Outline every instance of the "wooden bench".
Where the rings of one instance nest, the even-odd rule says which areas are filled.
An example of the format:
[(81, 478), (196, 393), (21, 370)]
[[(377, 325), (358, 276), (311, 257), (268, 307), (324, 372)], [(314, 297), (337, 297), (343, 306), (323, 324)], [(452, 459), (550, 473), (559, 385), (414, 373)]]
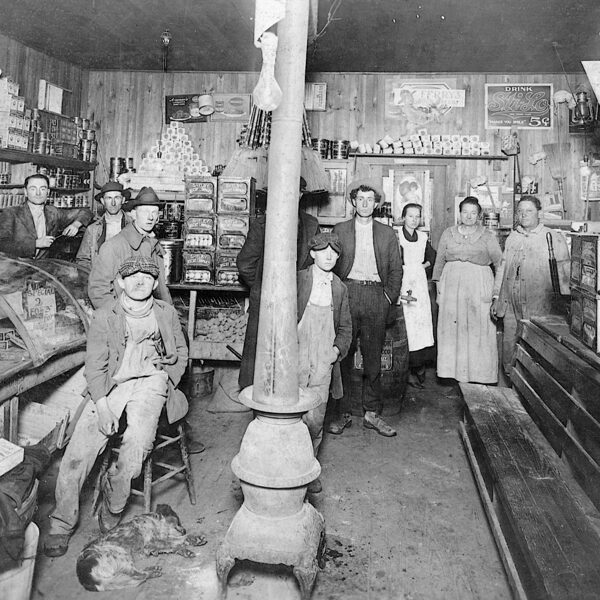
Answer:
[(516, 354), (516, 363), (511, 378), (524, 406), (555, 451), (570, 468), (574, 477), (597, 508), (600, 509), (600, 358), (571, 335), (566, 320), (555, 317), (536, 317), (529, 321), (521, 321), (521, 331)]
[(530, 433), (535, 426), (515, 391), (505, 388), (468, 384), (460, 384), (466, 406), (465, 422), (461, 424), (463, 438), (494, 534), (505, 566), (515, 598), (570, 600), (596, 599), (600, 597), (600, 537), (556, 466), (553, 448), (543, 439), (534, 439)]

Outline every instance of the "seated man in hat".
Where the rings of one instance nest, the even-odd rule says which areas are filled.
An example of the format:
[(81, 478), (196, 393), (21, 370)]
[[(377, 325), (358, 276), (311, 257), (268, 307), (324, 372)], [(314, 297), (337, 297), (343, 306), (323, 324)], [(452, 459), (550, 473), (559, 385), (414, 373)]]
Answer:
[(88, 226), (85, 232), (80, 246), (76, 256), (76, 262), (90, 269), (97, 256), (100, 247), (103, 243), (116, 235), (128, 224), (132, 221), (132, 217), (122, 210), (123, 202), (129, 199), (130, 192), (124, 189), (122, 184), (110, 180), (101, 189), (95, 198), (100, 202), (104, 209), (103, 215)]
[(392, 228), (373, 219), (374, 209), (385, 199), (379, 183), (373, 180), (359, 180), (349, 185), (349, 196), (356, 215), (350, 220), (336, 224), (333, 230), (340, 238), (342, 254), (334, 269), (348, 289), (349, 302), (352, 319), (352, 345), (347, 357), (341, 364), (344, 383), (344, 396), (338, 420), (330, 424), (328, 431), (339, 435), (351, 422), (351, 413), (349, 389), (353, 355), (359, 338), (363, 360), (362, 391), (363, 425), (387, 437), (395, 436), (397, 432), (381, 418), (383, 406), (381, 384), (381, 355), (385, 341), (386, 325), (396, 320), (396, 303), (400, 294), (403, 271), (398, 241)]
[(0, 251), (14, 257), (41, 259), (49, 257), (49, 249), (56, 239), (61, 236), (74, 237), (81, 227), (87, 225), (92, 219), (92, 212), (87, 208), (59, 208), (46, 204), (50, 189), (48, 177), (42, 174), (35, 174), (27, 177), (24, 183), (26, 202), (18, 206), (14, 206), (3, 209), (0, 216)]
[(168, 422), (174, 422), (184, 417), (188, 408), (186, 397), (176, 388), (187, 366), (188, 351), (177, 313), (171, 304), (153, 298), (152, 293), (158, 284), (159, 268), (154, 259), (135, 255), (125, 259), (118, 267), (115, 285), (120, 292), (118, 297), (94, 312), (89, 329), (85, 365), (85, 374), (89, 399), (78, 421), (61, 463), (56, 485), (56, 506), (50, 517), (50, 529), (43, 549), (48, 556), (60, 556), (67, 551), (69, 540), (77, 524), (79, 515), (79, 497), (84, 481), (112, 435), (117, 432), (121, 415), (127, 413), (127, 428), (123, 434), (118, 459), (101, 483), (102, 500), (98, 515), (100, 527), (104, 532), (116, 526), (129, 498), (132, 480), (140, 474), (143, 462), (153, 446), (159, 417), (166, 403)]
[(101, 246), (97, 257), (93, 263), (88, 283), (88, 295), (93, 305), (97, 309), (118, 296), (119, 291), (115, 285), (115, 281), (119, 267), (125, 259), (131, 256), (142, 256), (154, 259), (159, 267), (159, 273), (155, 289), (154, 296), (170, 303), (172, 302), (170, 294), (165, 280), (163, 251), (153, 231), (159, 219), (159, 211), (163, 204), (151, 187), (143, 187), (135, 199), (125, 204), (123, 208), (128, 211), (132, 211), (133, 222), (129, 224), (120, 232)]
[[(352, 321), (348, 301), (347, 288), (332, 271), (340, 255), (341, 247), (338, 236), (332, 233), (319, 233), (309, 240), (310, 257), (315, 261), (311, 266), (297, 273), (298, 308), (298, 374), (300, 387), (308, 388), (319, 396), (320, 404), (303, 415), (303, 419), (307, 426), (312, 439), (315, 456), (317, 456), (322, 439), (323, 426), (331, 384), (332, 398), (342, 397), (342, 385), (339, 363), (345, 358), (352, 340)], [(308, 489), (309, 493), (318, 493), (323, 489), (320, 480), (316, 479), (309, 484)]]

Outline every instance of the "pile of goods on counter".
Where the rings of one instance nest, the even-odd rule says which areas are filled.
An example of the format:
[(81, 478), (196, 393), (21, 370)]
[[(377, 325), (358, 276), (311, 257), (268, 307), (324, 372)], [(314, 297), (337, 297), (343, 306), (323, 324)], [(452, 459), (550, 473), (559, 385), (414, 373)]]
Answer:
[(220, 286), (240, 285), (236, 263), (237, 256), (245, 241), (249, 226), (250, 215), (254, 214), (255, 196), (255, 178), (217, 177), (188, 177), (185, 181), (185, 199), (183, 259), (184, 282), (191, 283), (214, 284)]
[(247, 321), (247, 315), (244, 311), (243, 302), (233, 297), (222, 295), (200, 298), (196, 313), (195, 340), (200, 341), (238, 343), (243, 343), (244, 339)]
[(478, 134), (447, 134), (429, 135), (426, 129), (419, 129), (417, 133), (404, 135), (397, 138), (386, 135), (374, 144), (360, 143), (356, 140), (349, 142), (350, 153), (369, 154), (398, 154), (431, 155), (452, 155), (475, 156), (491, 154), (491, 147), (489, 142), (481, 140)]
[(156, 143), (141, 161), (136, 172), (128, 171), (119, 175), (118, 181), (127, 187), (134, 189), (140, 189), (145, 186), (151, 187), (158, 192), (162, 190), (183, 191), (183, 180), (185, 176), (209, 175), (209, 170), (195, 150), (182, 124), (172, 121)]

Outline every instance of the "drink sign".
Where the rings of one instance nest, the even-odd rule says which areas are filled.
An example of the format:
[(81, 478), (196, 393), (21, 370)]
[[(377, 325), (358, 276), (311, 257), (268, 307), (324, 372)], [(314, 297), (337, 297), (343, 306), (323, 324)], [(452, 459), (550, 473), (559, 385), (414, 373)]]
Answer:
[(551, 129), (553, 125), (552, 120), (552, 104), (553, 88), (552, 84), (485, 84), (485, 129)]

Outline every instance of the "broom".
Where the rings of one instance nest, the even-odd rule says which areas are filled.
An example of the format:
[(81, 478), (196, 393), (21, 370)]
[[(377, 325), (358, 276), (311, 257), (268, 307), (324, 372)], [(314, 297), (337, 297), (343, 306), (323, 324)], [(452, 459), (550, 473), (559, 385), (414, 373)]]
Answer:
[(254, 177), (258, 189), (265, 188), (267, 184), (267, 148), (259, 142), (265, 137), (263, 130), (267, 114), (255, 105), (253, 105), (247, 126), (240, 139), (240, 147), (235, 150), (221, 175), (233, 177)]
[(325, 170), (319, 154), (312, 148), (311, 139), (311, 135), (306, 116), (305, 110), (303, 114), (302, 133), (301, 164), (301, 175), (305, 180), (307, 184), (307, 191), (328, 190), (330, 185), (329, 177)]

